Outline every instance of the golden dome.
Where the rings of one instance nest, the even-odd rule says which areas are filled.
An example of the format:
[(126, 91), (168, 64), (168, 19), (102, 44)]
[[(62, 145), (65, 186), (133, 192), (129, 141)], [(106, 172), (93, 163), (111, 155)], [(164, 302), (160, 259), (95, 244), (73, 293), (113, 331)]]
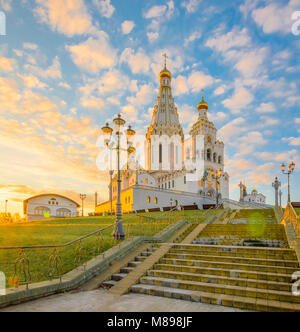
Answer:
[(203, 109), (208, 110), (209, 108), (209, 106), (207, 102), (205, 102), (204, 97), (204, 90), (202, 90), (203, 94), (202, 96), (202, 100), (197, 106), (197, 108), (199, 111)]
[(170, 80), (172, 77), (171, 72), (165, 67), (160, 73), (159, 75), (160, 79), (164, 77), (168, 77)]

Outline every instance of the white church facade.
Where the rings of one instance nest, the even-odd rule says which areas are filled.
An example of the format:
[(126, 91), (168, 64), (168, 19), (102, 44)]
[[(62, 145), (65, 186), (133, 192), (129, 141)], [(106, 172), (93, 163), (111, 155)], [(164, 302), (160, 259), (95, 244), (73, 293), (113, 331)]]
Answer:
[[(134, 171), (124, 168), (121, 173), (122, 183), (121, 199), (123, 214), (135, 211), (143, 211), (162, 210), (172, 207), (180, 207), (195, 206), (200, 209), (216, 204), (217, 198), (229, 198), (229, 176), (224, 167), (224, 143), (217, 139), (217, 130), (213, 123), (209, 121), (207, 113), (209, 108), (203, 97), (201, 102), (197, 105), (198, 119), (191, 127), (188, 138), (185, 138), (173, 96), (171, 86), (172, 76), (166, 65), (159, 75), (160, 81), (160, 86), (156, 104), (153, 111), (152, 121), (146, 133), (145, 150), (145, 165)], [(111, 184), (112, 199), (97, 206), (95, 210), (96, 214), (108, 213), (116, 211), (117, 189), (117, 176), (115, 175)]]

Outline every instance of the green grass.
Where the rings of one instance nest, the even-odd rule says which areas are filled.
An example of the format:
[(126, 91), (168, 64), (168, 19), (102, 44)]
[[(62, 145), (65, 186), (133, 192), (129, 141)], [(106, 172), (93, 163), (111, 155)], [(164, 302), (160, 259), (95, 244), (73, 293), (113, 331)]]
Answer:
[(242, 219), (252, 219), (254, 218), (262, 220), (276, 220), (275, 214), (274, 210), (270, 209), (263, 209), (265, 210), (259, 209), (250, 209), (248, 210), (242, 210), (236, 215), (235, 220)]
[[(59, 245), (65, 244), (115, 223), (115, 217), (88, 217), (86, 218), (73, 218), (39, 221), (28, 223), (9, 225), (0, 225), (0, 247)], [(81, 264), (102, 253), (117, 244), (113, 239), (113, 227), (103, 231), (101, 241), (97, 241), (97, 236), (95, 235), (83, 240), (81, 244), (81, 260), (79, 253), (78, 243), (59, 249), (59, 255), (62, 260), (62, 265), (60, 270), (54, 272), (55, 276), (67, 273)], [(25, 254), (29, 261), (30, 265), (31, 282), (37, 282), (49, 279), (50, 266), (49, 259), (53, 253), (53, 249), (44, 248), (40, 249), (26, 249)], [(169, 226), (169, 220), (163, 219), (159, 219), (155, 224), (148, 219), (130, 216), (124, 216), (124, 226), (126, 234), (130, 236), (152, 236)], [(23, 267), (22, 264), (15, 264), (20, 254), (20, 250), (0, 250), (0, 270), (6, 274), (7, 279), (14, 276), (15, 267)], [(175, 213), (172, 222), (176, 221), (180, 216)]]
[(298, 216), (300, 215), (300, 208), (296, 208), (295, 210)]

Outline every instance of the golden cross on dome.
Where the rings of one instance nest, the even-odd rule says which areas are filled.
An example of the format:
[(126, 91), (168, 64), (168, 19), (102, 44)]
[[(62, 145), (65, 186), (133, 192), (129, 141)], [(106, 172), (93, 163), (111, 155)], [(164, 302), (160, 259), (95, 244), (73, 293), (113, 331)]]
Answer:
[(165, 59), (165, 69), (167, 66), (167, 61), (168, 57), (166, 53), (165, 53), (162, 55)]
[(202, 89), (202, 101), (204, 101), (204, 89)]

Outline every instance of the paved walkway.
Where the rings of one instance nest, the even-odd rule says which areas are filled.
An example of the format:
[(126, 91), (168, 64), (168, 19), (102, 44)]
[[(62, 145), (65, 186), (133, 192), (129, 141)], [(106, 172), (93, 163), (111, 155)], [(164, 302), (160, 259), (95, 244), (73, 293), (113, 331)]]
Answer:
[(138, 294), (130, 294), (119, 297), (115, 297), (102, 289), (94, 291), (60, 294), (11, 307), (0, 310), (0, 312), (241, 312), (241, 310), (232, 308), (210, 305), (199, 303), (194, 303), (186, 301), (150, 296), (146, 296)]

